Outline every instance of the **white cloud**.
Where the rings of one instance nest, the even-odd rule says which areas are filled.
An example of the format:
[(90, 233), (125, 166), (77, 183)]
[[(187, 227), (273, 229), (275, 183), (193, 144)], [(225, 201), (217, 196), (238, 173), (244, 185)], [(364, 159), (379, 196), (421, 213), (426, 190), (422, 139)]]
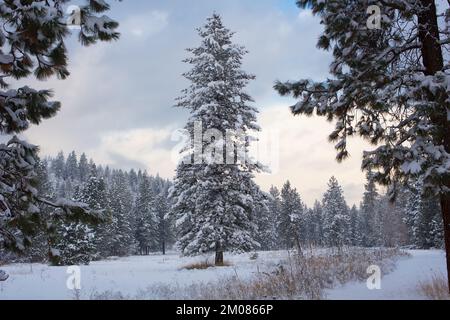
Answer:
[(263, 130), (279, 131), (279, 169), (270, 174), (257, 174), (257, 182), (267, 191), (272, 184), (280, 188), (288, 179), (299, 191), (303, 199), (308, 205), (312, 205), (316, 199), (320, 200), (325, 191), (329, 178), (334, 175), (343, 187), (346, 198), (349, 204), (359, 204), (364, 188), (364, 174), (361, 170), (362, 151), (368, 148), (366, 143), (360, 139), (351, 139), (349, 146), (351, 157), (342, 163), (335, 161), (336, 154), (333, 144), (328, 141), (328, 137), (334, 126), (323, 118), (315, 117), (294, 117), (285, 105), (271, 107), (262, 111), (259, 118), (259, 122)]
[(313, 17), (309, 10), (283, 12), (275, 10), (270, 1), (262, 3), (260, 7), (246, 1), (205, 1), (188, 2), (156, 1), (141, 1), (139, 6), (126, 6), (128, 12), (121, 12), (120, 29), (123, 37), (117, 42), (82, 48), (78, 45), (71, 47), (70, 78), (64, 81), (53, 80), (42, 83), (26, 83), (39, 88), (54, 88), (58, 99), (64, 104), (57, 116), (27, 131), (26, 135), (30, 142), (41, 145), (43, 155), (55, 155), (59, 150), (85, 152), (97, 162), (120, 168), (128, 168), (134, 165), (149, 169), (153, 173), (158, 172), (165, 177), (173, 177), (175, 165), (171, 160), (170, 146), (165, 141), (169, 140), (173, 127), (182, 127), (188, 116), (181, 109), (171, 108), (181, 89), (187, 85), (181, 74), (189, 67), (181, 62), (187, 55), (184, 49), (198, 44), (200, 40), (195, 29), (203, 24), (207, 16), (214, 10), (222, 14), (227, 27), (236, 32), (235, 41), (250, 50), (244, 61), (244, 69), (257, 76), (248, 89), (261, 111), (260, 122), (263, 129), (280, 130), (280, 169), (275, 175), (258, 175), (258, 181), (266, 190), (272, 184), (280, 186), (289, 178), (297, 187), (308, 204), (321, 197), (330, 176), (335, 174), (343, 186), (350, 203), (358, 202), (361, 197), (364, 175), (359, 171), (362, 145), (357, 139), (352, 145), (352, 158), (342, 164), (336, 164), (334, 147), (326, 139), (333, 126), (322, 119), (292, 117), (287, 108), (291, 99), (280, 98), (273, 88), (274, 81), (307, 78), (318, 80), (327, 77), (330, 54), (316, 49), (316, 43), (322, 28), (317, 17)]
[(101, 137), (99, 146), (95, 149), (89, 150), (89, 154), (95, 159), (101, 163), (105, 163), (114, 166), (124, 167), (122, 163), (115, 163), (117, 158), (122, 160), (125, 159), (132, 163), (141, 164), (141, 169), (146, 169), (153, 174), (159, 173), (162, 177), (172, 178), (176, 164), (171, 162), (171, 152), (170, 148), (161, 143), (170, 139), (172, 131), (169, 127), (162, 129), (135, 129), (123, 131), (118, 131), (105, 133)]
[(167, 12), (156, 10), (137, 15), (133, 15), (121, 24), (120, 30), (123, 34), (125, 36), (131, 35), (135, 37), (144, 39), (154, 35), (161, 32), (168, 26), (169, 16)]

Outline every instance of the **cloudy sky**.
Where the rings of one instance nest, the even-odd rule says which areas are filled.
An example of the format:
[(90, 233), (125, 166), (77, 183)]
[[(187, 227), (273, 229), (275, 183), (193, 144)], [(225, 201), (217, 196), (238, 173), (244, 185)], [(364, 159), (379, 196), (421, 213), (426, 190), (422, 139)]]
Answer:
[(53, 88), (64, 107), (56, 117), (30, 129), (26, 134), (27, 139), (40, 146), (43, 154), (54, 155), (61, 150), (67, 153), (74, 149), (78, 154), (84, 152), (98, 163), (107, 164), (115, 168), (141, 168), (168, 178), (173, 178), (175, 165), (170, 154), (176, 142), (171, 140), (174, 130), (182, 128), (187, 118), (186, 112), (173, 107), (174, 100), (188, 83), (180, 75), (189, 67), (181, 62), (186, 56), (185, 48), (196, 46), (200, 42), (195, 28), (201, 26), (214, 11), (221, 14), (227, 27), (236, 32), (235, 41), (249, 49), (242, 68), (258, 77), (248, 88), (260, 111), (259, 121), (264, 133), (278, 136), (279, 160), (272, 173), (257, 175), (258, 182), (265, 191), (273, 184), (279, 186), (288, 179), (296, 186), (305, 202), (309, 205), (322, 196), (329, 178), (334, 174), (343, 186), (346, 198), (350, 204), (359, 202), (363, 192), (364, 176), (360, 169), (362, 151), (365, 147), (361, 141), (354, 140), (350, 149), (352, 157), (343, 164), (336, 164), (333, 145), (327, 142), (327, 136), (333, 126), (322, 119), (292, 117), (287, 107), (295, 102), (291, 99), (279, 97), (272, 88), (275, 80), (307, 78), (318, 80), (327, 78), (330, 54), (318, 50), (315, 45), (322, 26), (309, 12), (296, 8), (294, 0), (127, 0), (122, 2), (113, 1), (113, 10), (108, 14), (120, 22), (121, 38), (118, 42), (83, 48), (73, 39), (69, 40), (71, 77), (65, 81), (53, 80), (32, 85), (41, 88)]

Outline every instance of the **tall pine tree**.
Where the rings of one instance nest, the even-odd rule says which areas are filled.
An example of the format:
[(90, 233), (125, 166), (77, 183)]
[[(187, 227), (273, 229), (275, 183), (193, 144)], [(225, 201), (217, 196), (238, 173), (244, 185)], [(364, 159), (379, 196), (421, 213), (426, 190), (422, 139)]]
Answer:
[(158, 222), (155, 209), (155, 195), (153, 191), (150, 179), (146, 173), (143, 173), (134, 209), (135, 226), (134, 229), (135, 236), (138, 246), (139, 253), (142, 255), (148, 255), (153, 250), (158, 249)]
[(282, 247), (288, 249), (295, 247), (300, 251), (302, 249), (302, 245), (304, 234), (304, 207), (299, 194), (296, 189), (292, 187), (288, 180), (284, 185), (281, 192), (281, 203), (280, 214), (278, 224), (278, 234), (279, 232)]
[(349, 218), (348, 207), (344, 198), (342, 189), (335, 177), (333, 177), (329, 180), (328, 189), (324, 195), (323, 202), (323, 210), (324, 222), (323, 226), (324, 230), (324, 237), (327, 245), (339, 247), (349, 244), (349, 226), (350, 220)]
[[(373, 170), (372, 179), (390, 187), (390, 196), (395, 196), (399, 186), (420, 175), (424, 183), (424, 191), (440, 197), (447, 255), (448, 287), (450, 293), (450, 139), (449, 68), (450, 56), (446, 54), (450, 36), (447, 22), (450, 18), (450, 9), (439, 12), (435, 0), (419, 0), (415, 1), (395, 0), (384, 1), (362, 0), (323, 1), (319, 0), (297, 0), (298, 6), (307, 8), (320, 17), (325, 30), (318, 40), (318, 47), (332, 52), (331, 75), (325, 82), (315, 82), (304, 79), (299, 81), (276, 84), (276, 89), (283, 95), (292, 95), (300, 100), (291, 109), (296, 114), (318, 114), (336, 122), (335, 130), (330, 134), (330, 141), (336, 141), (337, 159), (342, 160), (348, 156), (347, 143), (349, 136), (360, 135), (377, 147), (363, 154), (363, 168)], [(382, 19), (365, 14), (371, 5), (379, 5)]]
[[(246, 52), (244, 48), (233, 44), (232, 39), (233, 33), (224, 27), (220, 15), (214, 14), (198, 32), (202, 40), (199, 47), (187, 50), (193, 55), (184, 61), (193, 67), (184, 75), (191, 83), (190, 87), (183, 91), (183, 96), (178, 99), (178, 106), (190, 110), (191, 116), (185, 128), (192, 138), (192, 144), (187, 145), (185, 151), (189, 154), (178, 167), (172, 195), (174, 199), (173, 211), (180, 227), (180, 237), (178, 244), (184, 255), (192, 255), (215, 251), (216, 265), (223, 265), (223, 254), (225, 250), (248, 251), (258, 246), (253, 236), (256, 225), (252, 219), (254, 208), (253, 173), (259, 166), (246, 158), (242, 162), (242, 156), (247, 154), (249, 143), (247, 135), (250, 130), (258, 130), (256, 123), (257, 110), (250, 105), (252, 99), (245, 91), (248, 82), (255, 78), (241, 70), (242, 58)], [(227, 140), (227, 148), (224, 148), (224, 139), (230, 131), (241, 133)], [(209, 130), (215, 132), (213, 137), (201, 136)], [(197, 134), (194, 137), (194, 127), (198, 127)], [(194, 155), (190, 152), (194, 149)]]

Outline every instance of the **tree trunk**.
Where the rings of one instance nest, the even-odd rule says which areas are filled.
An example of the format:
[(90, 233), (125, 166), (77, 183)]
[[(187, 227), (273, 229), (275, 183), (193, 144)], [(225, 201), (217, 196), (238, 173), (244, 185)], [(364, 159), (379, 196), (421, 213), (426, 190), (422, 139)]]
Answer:
[(433, 0), (421, 0), (421, 4), (424, 9), (418, 16), (419, 30), (419, 38), (422, 44), (421, 50), (423, 63), (426, 71), (425, 72), (426, 75), (433, 75), (437, 72), (443, 70), (443, 56), (440, 42), (440, 38), (435, 1)]
[[(442, 70), (444, 64), (439, 32), (435, 0), (421, 0), (421, 4), (424, 9), (418, 16), (419, 30), (419, 38), (422, 44), (421, 50), (423, 63), (426, 75), (433, 75)], [(447, 272), (449, 292), (450, 292), (450, 192), (445, 192), (440, 194), (442, 216), (443, 218), (445, 244), (446, 252)], [(445, 104), (442, 109), (442, 114), (434, 114), (431, 119), (438, 127), (442, 128), (441, 137), (437, 137), (438, 142), (444, 145), (446, 152), (450, 153), (450, 124), (447, 118), (447, 112)], [(450, 189), (450, 176), (443, 176), (443, 185)]]
[(223, 250), (220, 244), (218, 243), (216, 243), (215, 261), (215, 266), (223, 266), (224, 262), (223, 254)]
[(300, 239), (299, 235), (296, 235), (295, 239), (297, 247), (298, 253), (298, 255), (301, 257), (303, 257), (303, 252)]
[(447, 194), (441, 195), (441, 208), (443, 217), (444, 233), (445, 243), (446, 253), (446, 257), (448, 282), (449, 294), (450, 292), (450, 195), (448, 192)]
[(162, 254), (165, 255), (166, 253), (166, 247), (165, 249), (166, 245), (164, 239), (162, 242)]

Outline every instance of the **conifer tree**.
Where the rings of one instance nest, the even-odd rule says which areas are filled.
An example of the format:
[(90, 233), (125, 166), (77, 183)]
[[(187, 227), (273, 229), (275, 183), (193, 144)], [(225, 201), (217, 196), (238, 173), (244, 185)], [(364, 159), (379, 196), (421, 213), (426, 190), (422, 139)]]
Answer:
[(361, 237), (359, 225), (359, 212), (356, 206), (354, 204), (350, 210), (349, 217), (349, 244), (355, 246), (359, 245)]
[(78, 179), (79, 175), (78, 169), (78, 162), (77, 157), (75, 151), (72, 151), (68, 156), (66, 160), (64, 172), (64, 176), (66, 180), (67, 179), (73, 180)]
[[(52, 201), (37, 193), (36, 182), (36, 168), (38, 161), (38, 147), (17, 138), (17, 134), (24, 132), (32, 125), (38, 125), (44, 120), (55, 116), (61, 106), (59, 102), (50, 100), (53, 94), (51, 90), (36, 90), (28, 86), (12, 87), (8, 81), (24, 80), (33, 76), (42, 81), (54, 75), (63, 80), (70, 75), (67, 68), (68, 58), (65, 39), (70, 34), (63, 6), (69, 0), (51, 1), (36, 0), (24, 1), (7, 1), (0, 2), (0, 20), (2, 27), (0, 31), (0, 133), (4, 142), (0, 144), (0, 207), (0, 245), (10, 249), (22, 251), (30, 244), (29, 235), (35, 232), (37, 221), (44, 218), (39, 213), (39, 203), (59, 209), (59, 214), (74, 219), (97, 220), (97, 214), (90, 212), (85, 205), (62, 199)], [(116, 31), (118, 24), (106, 16), (98, 16), (110, 8), (106, 0), (89, 0), (81, 8), (80, 30), (78, 34), (80, 42), (84, 45), (94, 44), (98, 41), (107, 41), (117, 39), (119, 35)], [(14, 234), (10, 232), (11, 225), (18, 230)]]
[(408, 228), (409, 243), (415, 245), (417, 244), (418, 232), (417, 228), (418, 222), (420, 218), (420, 213), (422, 205), (422, 201), (421, 190), (422, 186), (420, 182), (417, 180), (405, 190), (407, 198), (405, 209), (404, 221)]
[[(291, 110), (296, 114), (316, 114), (335, 120), (336, 126), (330, 137), (330, 141), (336, 141), (337, 159), (342, 160), (348, 156), (347, 143), (349, 136), (360, 135), (376, 146), (363, 154), (363, 168), (374, 172), (371, 178), (384, 185), (389, 185), (389, 196), (394, 198), (400, 187), (420, 176), (424, 183), (424, 192), (440, 197), (447, 255), (448, 287), (450, 292), (450, 149), (449, 58), (447, 47), (450, 40), (450, 32), (446, 23), (450, 18), (450, 9), (439, 12), (435, 0), (419, 0), (415, 1), (395, 0), (383, 1), (361, 0), (324, 1), (320, 0), (297, 0), (298, 6), (307, 8), (320, 17), (325, 30), (318, 40), (318, 47), (332, 52), (331, 75), (324, 83), (307, 80), (275, 84), (281, 95), (292, 95), (300, 100)], [(381, 19), (367, 15), (367, 9), (372, 5), (378, 5)]]
[(257, 231), (254, 237), (260, 245), (259, 250), (271, 250), (276, 249), (277, 245), (277, 236), (276, 223), (277, 219), (276, 212), (270, 211), (270, 195), (267, 194), (260, 191), (259, 188), (255, 187), (256, 194), (254, 195), (255, 203), (255, 213), (254, 215), (257, 226)]
[(365, 186), (365, 190), (360, 208), (359, 226), (358, 227), (360, 233), (359, 244), (364, 247), (372, 247), (377, 245), (377, 239), (378, 237), (376, 221), (377, 210), (377, 206), (379, 198), (375, 183), (371, 178), (371, 172), (367, 176), (368, 180)]
[(83, 264), (87, 265), (94, 257), (96, 249), (94, 243), (94, 239), (95, 235), (93, 229), (84, 223), (71, 221), (72, 222), (62, 223), (61, 220), (59, 226), (57, 229), (59, 242), (53, 247), (51, 260), (54, 265), (76, 265)]
[(163, 255), (165, 256), (168, 245), (172, 242), (174, 238), (173, 227), (173, 221), (171, 215), (169, 215), (168, 189), (167, 186), (163, 186), (162, 190), (158, 194), (155, 199), (155, 207), (154, 209), (157, 221), (158, 245)]
[(274, 248), (278, 249), (282, 247), (281, 240), (278, 227), (281, 215), (281, 195), (277, 187), (273, 186), (270, 187), (269, 194), (268, 206), (270, 213), (272, 221), (273, 219), (274, 239), (274, 243), (275, 241)]
[(319, 201), (315, 201), (313, 208), (311, 210), (311, 220), (312, 227), (311, 225), (312, 235), (311, 242), (316, 245), (322, 246), (324, 243), (323, 218), (323, 212), (321, 203)]
[(80, 157), (79, 163), (78, 165), (79, 181), (82, 183), (86, 182), (89, 176), (89, 171), (90, 173), (89, 166), (89, 165), (87, 157), (85, 153), (83, 153)]
[[(187, 50), (193, 55), (184, 61), (193, 67), (183, 75), (192, 83), (178, 100), (178, 107), (189, 109), (191, 116), (185, 128), (191, 138), (192, 144), (186, 145), (184, 161), (178, 166), (172, 195), (174, 200), (173, 212), (180, 227), (178, 246), (184, 255), (194, 255), (213, 251), (216, 255), (216, 265), (223, 265), (223, 254), (225, 250), (248, 251), (258, 246), (253, 237), (256, 226), (252, 218), (254, 211), (253, 174), (260, 166), (246, 157), (250, 141), (248, 134), (250, 130), (260, 130), (256, 124), (256, 109), (250, 105), (252, 99), (245, 91), (248, 82), (255, 78), (241, 70), (242, 58), (246, 52), (244, 48), (233, 44), (232, 39), (233, 33), (224, 27), (220, 15), (214, 14), (198, 32), (202, 40), (199, 47)], [(231, 132), (235, 133), (226, 148), (224, 146), (224, 138)], [(195, 139), (194, 132), (196, 125), (200, 128), (201, 141)], [(211, 137), (201, 135), (208, 133), (214, 133)]]
[(110, 249), (110, 254), (114, 256), (126, 256), (130, 254), (134, 251), (134, 237), (131, 220), (132, 202), (132, 198), (128, 182), (123, 172), (120, 170), (112, 173), (110, 187), (108, 191), (108, 208), (111, 212), (112, 220), (109, 227), (111, 230), (111, 236), (108, 240), (108, 245)]
[(280, 217), (278, 226), (278, 230), (281, 240), (282, 247), (289, 249), (295, 247), (299, 250), (302, 250), (302, 245), (304, 233), (304, 208), (300, 196), (295, 188), (292, 188), (290, 183), (288, 180), (284, 185), (281, 192), (281, 204)]
[(331, 246), (340, 247), (349, 243), (349, 218), (348, 207), (345, 201), (342, 189), (335, 177), (333, 177), (329, 180), (328, 189), (324, 195), (323, 202), (323, 210), (324, 222), (323, 226), (325, 243)]
[[(112, 234), (112, 215), (108, 206), (106, 185), (102, 177), (99, 177), (96, 172), (92, 172), (90, 177), (85, 185), (82, 186), (78, 194), (75, 195), (75, 200), (86, 204), (92, 209), (103, 213), (103, 219), (102, 223), (95, 226), (90, 226), (82, 222), (75, 222), (73, 226), (74, 230), (73, 237), (81, 235), (82, 241), (87, 243), (92, 240), (92, 245), (96, 254), (93, 258), (107, 257), (110, 252), (109, 240)], [(69, 232), (72, 230), (64, 230), (63, 231)]]
[(139, 186), (139, 190), (134, 210), (135, 226), (135, 237), (138, 245), (139, 253), (142, 255), (148, 255), (153, 250), (158, 249), (158, 223), (155, 209), (155, 195), (152, 189), (150, 179), (145, 172), (142, 176), (142, 180)]
[[(49, 257), (49, 249), (50, 251), (49, 242), (51, 235), (52, 226), (50, 217), (56, 209), (39, 203), (40, 214), (45, 217), (45, 219), (41, 219), (37, 225), (35, 231), (34, 231), (30, 241), (33, 246), (28, 247), (23, 255), (30, 259), (31, 262), (39, 262), (48, 261)], [(48, 164), (46, 160), (40, 160), (36, 167), (37, 179), (38, 183), (37, 185), (38, 193), (49, 199), (54, 198), (54, 194), (53, 187), (49, 179)]]
[(52, 162), (52, 170), (56, 177), (56, 178), (61, 179), (65, 178), (65, 173), (64, 175), (65, 167), (65, 160), (64, 153), (61, 151), (60, 151), (57, 156)]

